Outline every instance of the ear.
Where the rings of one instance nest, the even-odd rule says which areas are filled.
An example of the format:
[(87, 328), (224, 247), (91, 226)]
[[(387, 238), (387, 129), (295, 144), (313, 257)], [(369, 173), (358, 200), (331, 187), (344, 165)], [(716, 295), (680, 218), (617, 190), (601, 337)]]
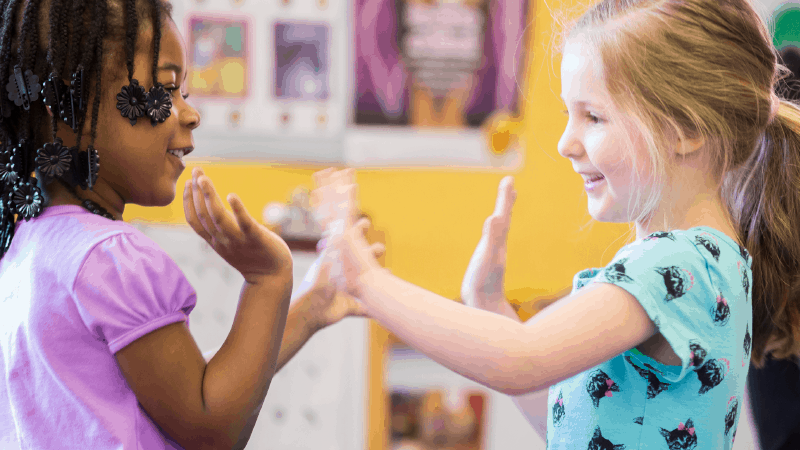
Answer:
[(669, 438), (670, 435), (670, 431), (666, 430), (667, 429), (660, 428), (660, 434), (665, 438)]
[(685, 156), (696, 151), (702, 147), (705, 143), (705, 138), (696, 138), (694, 139), (688, 139), (678, 142), (676, 153)]

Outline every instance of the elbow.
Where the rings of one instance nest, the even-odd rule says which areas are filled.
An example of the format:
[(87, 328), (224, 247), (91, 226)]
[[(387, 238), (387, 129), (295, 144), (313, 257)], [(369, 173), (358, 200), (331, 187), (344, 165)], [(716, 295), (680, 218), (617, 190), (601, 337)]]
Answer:
[(507, 395), (514, 396), (522, 395), (541, 390), (550, 386), (544, 382), (544, 378), (536, 366), (529, 358), (516, 358), (516, 360), (507, 360), (507, 364), (502, 365), (492, 378), (491, 388)]

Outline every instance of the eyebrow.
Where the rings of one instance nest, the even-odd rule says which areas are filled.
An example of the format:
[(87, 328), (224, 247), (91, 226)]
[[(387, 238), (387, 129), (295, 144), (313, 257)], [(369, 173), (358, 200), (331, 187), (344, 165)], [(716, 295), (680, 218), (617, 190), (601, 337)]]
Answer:
[(182, 67), (176, 64), (172, 63), (166, 63), (164, 64), (157, 69), (160, 71), (173, 71), (177, 74), (184, 73), (184, 82), (188, 73), (189, 72), (184, 72)]
[(163, 71), (175, 71), (176, 73), (180, 73), (184, 70), (183, 69), (182, 67), (176, 64), (172, 63), (166, 63), (159, 67), (158, 70)]

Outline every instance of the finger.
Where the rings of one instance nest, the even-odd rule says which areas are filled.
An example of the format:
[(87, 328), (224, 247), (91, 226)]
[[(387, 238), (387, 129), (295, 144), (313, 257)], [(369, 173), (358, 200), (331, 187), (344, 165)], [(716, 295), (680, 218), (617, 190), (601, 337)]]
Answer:
[(498, 189), (498, 194), (494, 211), (494, 215), (503, 216), (509, 215), (513, 202), (513, 198), (515, 195), (513, 191), (513, 176), (507, 176), (501, 180)]
[(246, 235), (250, 233), (259, 225), (253, 217), (249, 214), (240, 198), (236, 194), (232, 193), (227, 196), (227, 200), (231, 207), (234, 213), (234, 217), (238, 226), (242, 233)]
[[(213, 239), (216, 234), (216, 230), (209, 216), (203, 194), (199, 185), (197, 177), (195, 176), (192, 181), (192, 197), (194, 209), (199, 222), (207, 234)], [(202, 172), (195, 170), (192, 175), (195, 175)]]
[(357, 235), (361, 236), (365, 236), (369, 229), (371, 225), (370, 220), (366, 218), (362, 218), (356, 222), (353, 228), (357, 233)]
[(380, 243), (376, 243), (371, 246), (371, 250), (374, 257), (378, 258), (384, 255), (386, 250), (384, 245)]
[(312, 178), (316, 186), (319, 187), (329, 184), (330, 178), (333, 173), (335, 173), (336, 169), (332, 167), (316, 172), (312, 174)]
[(240, 232), (239, 228), (234, 219), (231, 213), (226, 210), (210, 179), (206, 176), (200, 176), (198, 181), (204, 196), (204, 201), (212, 223), (218, 233), (223, 233), (229, 237), (239, 236)]
[(192, 180), (187, 180), (184, 190), (183, 197), (183, 205), (186, 219), (191, 228), (202, 238), (208, 242), (211, 242), (211, 237), (200, 222), (196, 213), (192, 196), (193, 189), (192, 188)]

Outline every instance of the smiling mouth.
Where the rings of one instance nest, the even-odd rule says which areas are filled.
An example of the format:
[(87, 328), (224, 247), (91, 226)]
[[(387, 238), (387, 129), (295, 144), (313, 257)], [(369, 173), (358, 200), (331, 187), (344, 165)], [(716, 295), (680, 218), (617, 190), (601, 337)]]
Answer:
[(184, 147), (186, 148), (173, 149), (169, 149), (167, 152), (172, 155), (178, 157), (179, 159), (182, 158), (192, 152), (195, 149), (192, 147)]

